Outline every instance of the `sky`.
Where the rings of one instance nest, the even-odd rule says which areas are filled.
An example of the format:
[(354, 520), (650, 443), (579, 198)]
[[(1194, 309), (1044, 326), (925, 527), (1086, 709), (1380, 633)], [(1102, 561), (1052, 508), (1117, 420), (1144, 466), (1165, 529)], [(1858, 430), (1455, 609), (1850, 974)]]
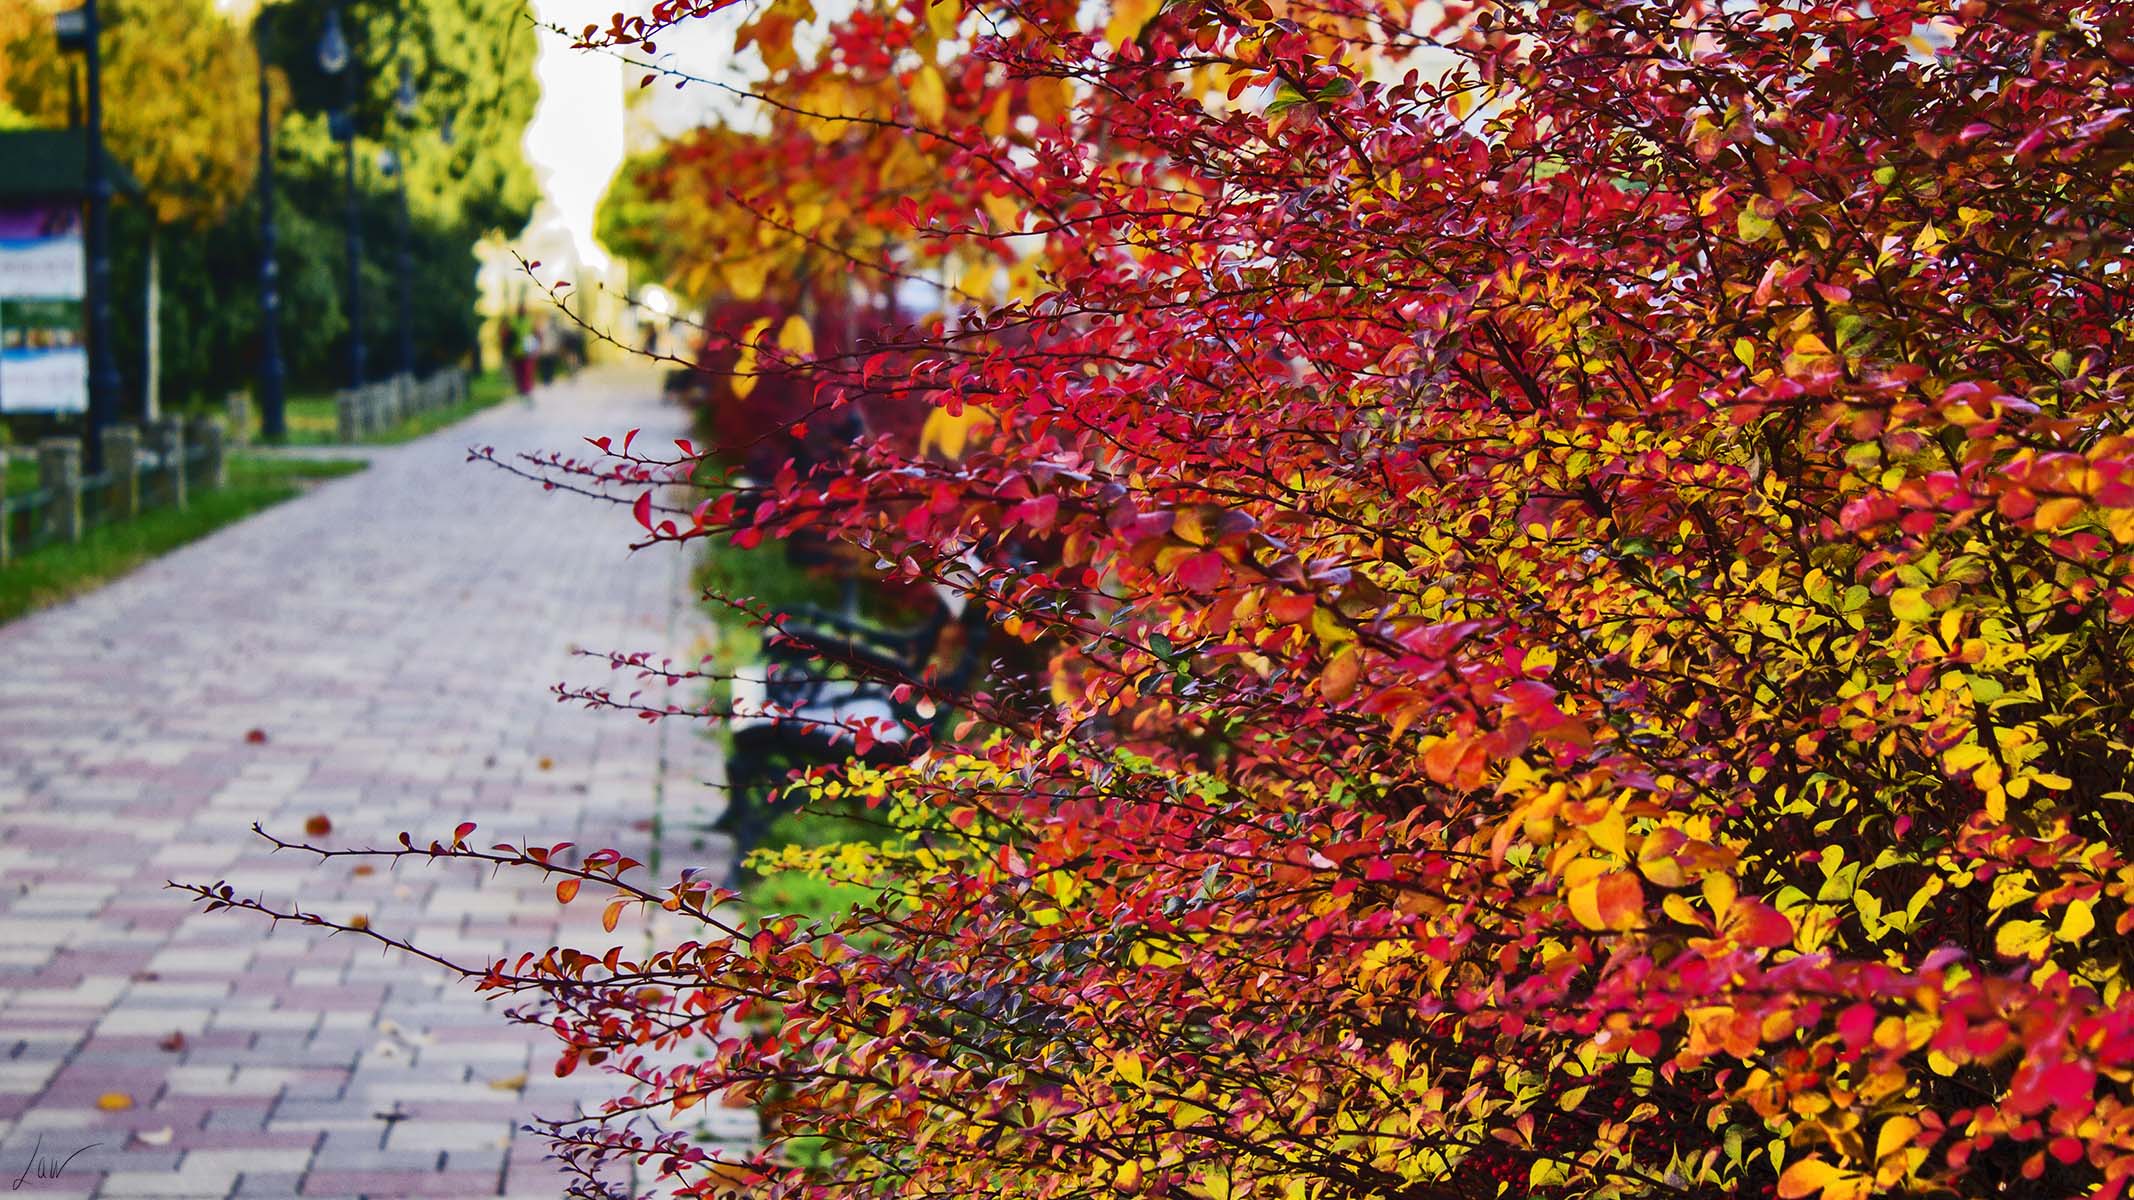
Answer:
[[(541, 180), (543, 191), (586, 266), (604, 268), (609, 258), (593, 236), (598, 205), (623, 158), (625, 122), (623, 70), (620, 62), (606, 55), (571, 49), (565, 38), (543, 29), (537, 72), (543, 96), (525, 135), (524, 148)], [(613, 0), (535, 0), (533, 7), (540, 22), (577, 30), (587, 24), (606, 25), (615, 9)]]
[[(571, 49), (567, 38), (543, 29), (537, 72), (543, 96), (525, 136), (524, 149), (541, 178), (544, 193), (586, 265), (602, 269), (609, 259), (594, 235), (599, 203), (625, 155), (628, 98), (638, 94), (650, 106), (649, 123), (666, 136), (713, 118), (733, 119), (734, 101), (717, 89), (695, 84), (678, 90), (664, 80), (639, 93), (640, 72), (608, 54)], [(698, 20), (659, 38), (661, 63), (700, 76), (745, 80), (756, 60), (752, 50), (737, 61), (732, 49), (732, 29), (741, 15), (737, 9)], [(589, 24), (607, 27), (618, 6), (615, 0), (531, 0), (538, 20), (575, 31)]]

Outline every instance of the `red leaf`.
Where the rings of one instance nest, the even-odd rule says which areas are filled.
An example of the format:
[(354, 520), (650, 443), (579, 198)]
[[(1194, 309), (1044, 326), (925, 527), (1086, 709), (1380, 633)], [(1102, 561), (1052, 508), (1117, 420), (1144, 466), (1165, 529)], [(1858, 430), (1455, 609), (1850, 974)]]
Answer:
[(639, 496), (632, 506), (633, 515), (639, 524), (648, 530), (652, 530), (651, 513), (652, 493), (648, 491)]
[(1180, 563), (1175, 575), (1180, 585), (1192, 591), (1203, 593), (1213, 591), (1223, 579), (1226, 572), (1226, 564), (1220, 554), (1212, 551), (1204, 551), (1190, 556)]

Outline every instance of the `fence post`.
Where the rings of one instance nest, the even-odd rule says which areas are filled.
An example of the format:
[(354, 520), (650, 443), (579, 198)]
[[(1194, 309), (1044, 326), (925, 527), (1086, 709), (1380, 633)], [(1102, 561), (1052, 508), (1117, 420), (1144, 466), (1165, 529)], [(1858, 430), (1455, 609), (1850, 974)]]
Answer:
[(205, 451), (205, 486), (210, 489), (220, 489), (227, 484), (227, 457), (225, 451), (225, 431), (220, 421), (212, 416), (203, 416), (193, 421), (187, 439), (188, 443), (197, 442)]
[(110, 516), (117, 520), (130, 520), (141, 511), (141, 493), (138, 470), (140, 439), (138, 430), (129, 425), (112, 425), (102, 428), (101, 433), (105, 470), (111, 478), (108, 491)]
[(5, 504), (7, 476), (10, 459), (4, 446), (0, 446), (0, 566), (4, 566), (11, 557), (11, 533), (12, 519)]
[(188, 502), (185, 475), (183, 426), (177, 417), (163, 417), (149, 424), (146, 431), (147, 446), (156, 455), (160, 471), (166, 478), (166, 498), (171, 507), (183, 510)]
[(81, 497), (81, 445), (78, 439), (70, 437), (45, 438), (39, 445), (40, 488), (47, 493), (47, 503), (42, 511), (47, 541), (78, 542), (82, 534), (83, 516)]
[(337, 426), (337, 441), (348, 445), (359, 440), (358, 413), (359, 396), (355, 391), (345, 389), (335, 393)]
[(237, 447), (242, 447), (250, 444), (253, 427), (251, 394), (248, 390), (238, 389), (229, 392), (226, 397), (226, 436), (230, 444)]

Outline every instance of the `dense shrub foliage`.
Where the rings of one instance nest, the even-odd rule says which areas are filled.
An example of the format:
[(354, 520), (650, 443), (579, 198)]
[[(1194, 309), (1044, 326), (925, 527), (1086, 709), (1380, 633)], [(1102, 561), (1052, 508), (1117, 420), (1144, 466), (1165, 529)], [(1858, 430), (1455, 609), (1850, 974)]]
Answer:
[[(736, 370), (804, 373), (825, 411), (873, 395), (923, 395), (944, 417), (925, 454), (886, 441), (692, 505), (641, 505), (652, 540), (833, 533), (902, 574), (963, 586), (1051, 663), (954, 699), (971, 718), (912, 766), (809, 780), (817, 793), (866, 795), (897, 834), (824, 861), (881, 889), (842, 924), (728, 920), (708, 883), (639, 883), (632, 863), (454, 841), (425, 850), (553, 869), (570, 893), (703, 915), (702, 937), (648, 958), (591, 946), (497, 963), (482, 986), (542, 998), (572, 1067), (596, 1061), (630, 1089), (611, 1122), (558, 1132), (576, 1163), (633, 1154), (709, 1194), (746, 1183), (761, 1197), (1268, 1197), (2122, 1195), (2134, 1168), (2134, 997), (2129, 997), (2134, 441), (2129, 435), (2134, 4), (1856, 1), (1447, 3), (1120, 0), (1090, 29), (1082, 4), (877, 0), (837, 23), (813, 55), (773, 61), (767, 140), (802, 164), (808, 206), (895, 235), (847, 264), (959, 280), (957, 313), (869, 354), (823, 355), (765, 332), (739, 350)], [(765, 1102), (775, 1135), (759, 1158), (722, 1166), (686, 1139), (691, 1105)], [(786, 235), (836, 247), (766, 181), (729, 197)], [(655, 482), (678, 468), (618, 439), (609, 460), (559, 469)], [(587, 39), (630, 47), (693, 13), (671, 1)], [(783, 46), (805, 3), (755, 9), (750, 34)], [(922, 189), (899, 167), (905, 152), (938, 168)]]

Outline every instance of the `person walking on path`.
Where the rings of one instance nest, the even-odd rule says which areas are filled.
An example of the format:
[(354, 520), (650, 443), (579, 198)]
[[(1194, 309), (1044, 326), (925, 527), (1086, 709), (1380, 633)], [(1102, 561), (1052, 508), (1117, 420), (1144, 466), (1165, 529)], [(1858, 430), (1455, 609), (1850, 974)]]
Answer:
[(522, 397), (530, 397), (534, 386), (536, 365), (535, 356), (539, 348), (539, 340), (525, 306), (522, 302), (515, 314), (504, 322), (503, 331), (507, 358), (517, 392)]

